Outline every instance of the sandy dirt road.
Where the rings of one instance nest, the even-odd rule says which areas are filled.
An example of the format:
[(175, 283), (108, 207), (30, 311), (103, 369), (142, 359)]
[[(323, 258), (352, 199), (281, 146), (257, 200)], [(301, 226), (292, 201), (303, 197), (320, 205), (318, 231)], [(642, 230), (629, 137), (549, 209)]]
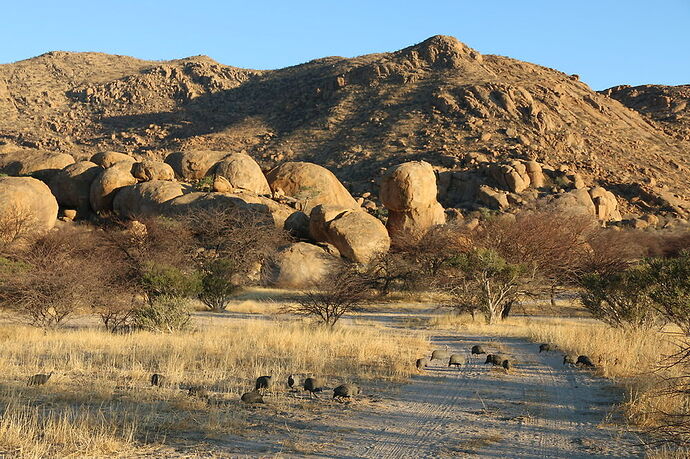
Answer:
[(639, 457), (643, 455), (638, 439), (609, 418), (612, 406), (620, 402), (622, 394), (607, 381), (593, 376), (588, 371), (563, 366), (561, 352), (538, 353), (538, 345), (518, 339), (446, 334), (433, 337), (435, 347), (441, 349), (448, 347), (451, 352), (466, 354), (473, 344), (482, 344), (490, 351), (498, 351), (514, 360), (515, 368), (509, 372), (484, 364), (485, 358), (468, 359), (468, 363), (459, 370), (448, 368), (446, 362), (437, 361), (398, 392), (387, 396), (373, 409), (353, 410), (349, 418), (339, 418), (339, 441), (318, 456), (349, 458), (426, 458), (471, 456), (505, 458), (510, 457), (522, 458)]

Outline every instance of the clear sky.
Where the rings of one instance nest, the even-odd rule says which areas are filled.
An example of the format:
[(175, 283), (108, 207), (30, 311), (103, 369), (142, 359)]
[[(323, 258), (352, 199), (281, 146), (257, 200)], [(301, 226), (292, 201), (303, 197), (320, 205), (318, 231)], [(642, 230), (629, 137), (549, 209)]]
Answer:
[(276, 1), (140, 0), (38, 1), (2, 0), (2, 25), (0, 29), (0, 63), (12, 62), (53, 50), (102, 52), (128, 55), (144, 59), (161, 60), (205, 54), (224, 64), (257, 69), (281, 68), (321, 57), (334, 55), (350, 57), (375, 52), (394, 51), (438, 34), (451, 35), (484, 54), (500, 54), (577, 74), (595, 90), (619, 84), (690, 84), (690, 0), (524, 0), (310, 1), (288, 0)]

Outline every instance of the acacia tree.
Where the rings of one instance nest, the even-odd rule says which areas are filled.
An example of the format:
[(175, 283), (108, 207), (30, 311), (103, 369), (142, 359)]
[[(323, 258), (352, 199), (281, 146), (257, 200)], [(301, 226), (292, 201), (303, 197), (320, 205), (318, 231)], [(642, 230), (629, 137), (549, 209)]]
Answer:
[(493, 324), (506, 316), (517, 299), (520, 292), (521, 285), (529, 274), (524, 265), (511, 263), (502, 258), (496, 251), (491, 249), (477, 248), (456, 257), (451, 261), (452, 269), (456, 271), (455, 282), (450, 283), (451, 287), (449, 291), (454, 298), (456, 305), (462, 309), (477, 308), (484, 314), (488, 323)]
[(668, 321), (675, 324), (682, 329), (686, 336), (690, 337), (690, 251), (683, 251), (677, 258), (665, 258), (649, 259), (645, 263), (647, 278), (650, 284), (649, 295), (659, 313), (663, 315)]
[(594, 273), (586, 275), (581, 278), (580, 284), (583, 288), (581, 299), (584, 306), (596, 318), (614, 327), (628, 327), (646, 329), (661, 325), (663, 321), (653, 306), (653, 302), (650, 296), (651, 290), (650, 279), (646, 270), (641, 267), (633, 267), (616, 273), (609, 273), (605, 275)]

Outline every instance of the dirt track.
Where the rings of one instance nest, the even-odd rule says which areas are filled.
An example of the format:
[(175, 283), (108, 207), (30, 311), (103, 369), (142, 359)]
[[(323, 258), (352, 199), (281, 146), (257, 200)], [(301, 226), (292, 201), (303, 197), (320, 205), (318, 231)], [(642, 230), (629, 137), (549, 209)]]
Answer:
[(515, 369), (508, 372), (484, 364), (484, 358), (471, 360), (459, 370), (448, 368), (445, 362), (436, 361), (424, 374), (417, 376), (397, 394), (392, 394), (374, 409), (354, 410), (347, 426), (339, 425), (343, 434), (334, 449), (322, 452), (321, 456), (348, 458), (352, 457), (391, 458), (405, 457), (427, 458), (475, 455), (486, 457), (642, 457), (636, 438), (608, 419), (612, 406), (621, 401), (621, 394), (607, 381), (594, 377), (588, 371), (562, 366), (562, 353), (552, 352), (539, 354), (537, 345), (516, 339), (504, 338), (493, 341), (486, 337), (445, 334), (434, 337), (433, 342), (438, 349), (448, 345), (451, 352), (466, 352), (474, 344), (485, 344), (489, 351), (498, 350), (516, 361)]

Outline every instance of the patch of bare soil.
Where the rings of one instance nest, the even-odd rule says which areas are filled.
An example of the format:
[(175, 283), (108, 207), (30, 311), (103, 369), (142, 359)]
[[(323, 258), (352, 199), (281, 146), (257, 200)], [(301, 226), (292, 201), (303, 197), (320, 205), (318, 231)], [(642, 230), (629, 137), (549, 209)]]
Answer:
[[(447, 368), (447, 362), (438, 361), (398, 392), (386, 394), (374, 410), (367, 405), (355, 410), (348, 418), (336, 447), (329, 450), (328, 457), (453, 457), (475, 454), (484, 457), (590, 457), (595, 456), (640, 457), (642, 453), (635, 436), (616, 423), (612, 408), (620, 402), (622, 394), (606, 380), (595, 377), (588, 371), (562, 366), (562, 354), (555, 352), (538, 354), (538, 345), (513, 338), (495, 338), (446, 334), (433, 337), (433, 342), (441, 349), (448, 345), (450, 352), (467, 354), (468, 363), (459, 369)], [(496, 351), (508, 356), (516, 363), (510, 372), (484, 363), (485, 356), (470, 358), (468, 351), (473, 344), (484, 344), (489, 352)]]

